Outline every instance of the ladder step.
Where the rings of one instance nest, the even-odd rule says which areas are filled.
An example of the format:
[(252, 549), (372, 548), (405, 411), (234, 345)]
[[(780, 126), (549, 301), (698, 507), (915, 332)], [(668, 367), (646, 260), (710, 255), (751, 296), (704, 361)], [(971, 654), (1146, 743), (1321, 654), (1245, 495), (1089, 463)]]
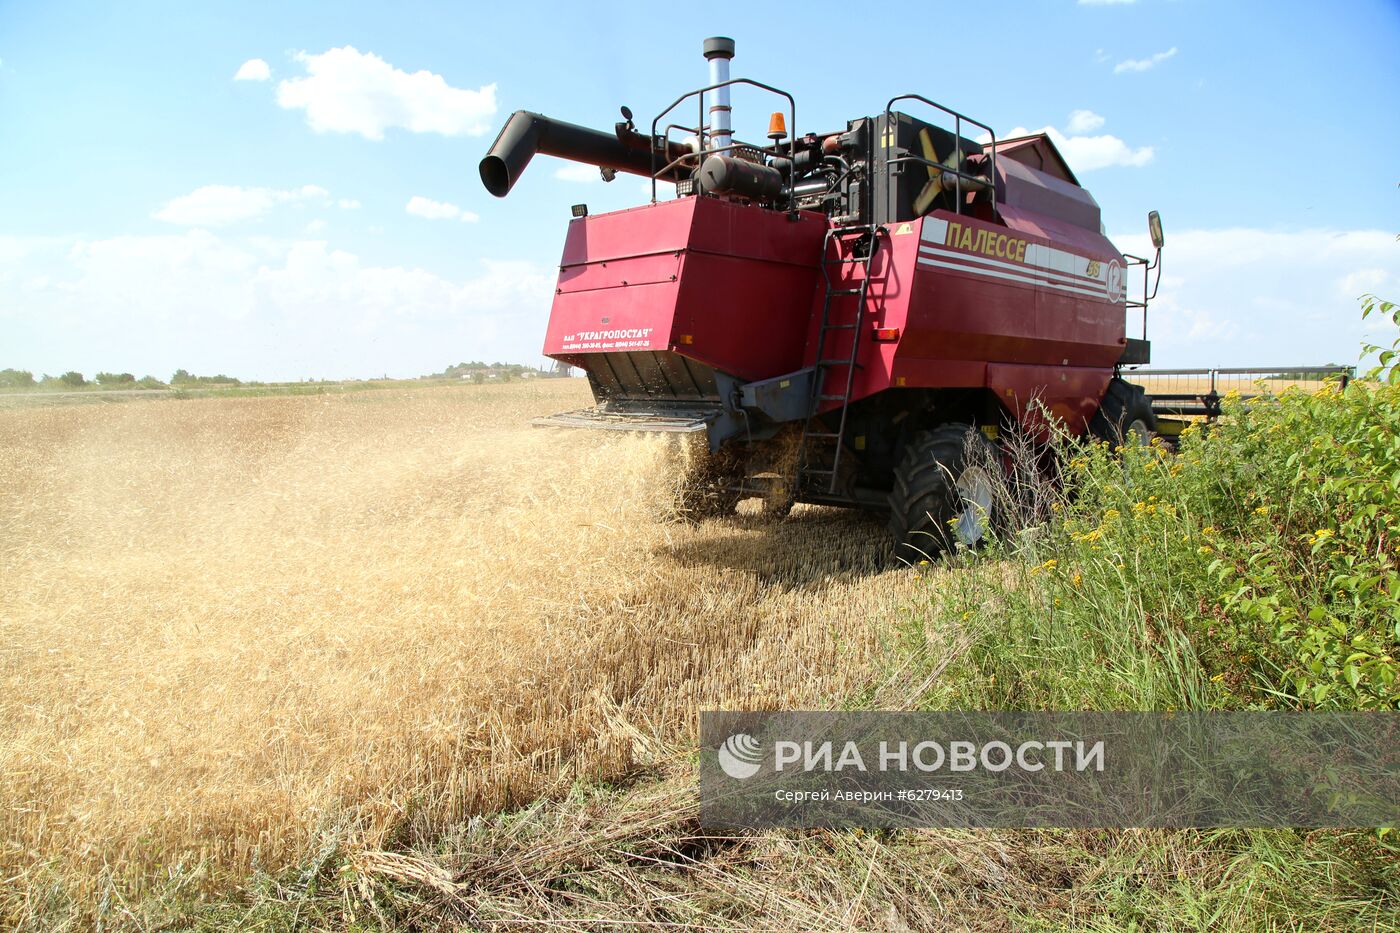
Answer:
[(851, 323), (847, 324), (824, 324), (822, 328), (824, 330), (851, 329), (855, 328), (858, 325)]
[(849, 397), (845, 395), (823, 394), (818, 396), (817, 395), (818, 400), (825, 401), (845, 401)]
[(812, 475), (834, 475), (836, 471), (827, 469), (808, 469), (803, 472)]
[(833, 296), (857, 295), (861, 294), (862, 290), (857, 288), (858, 289), (850, 289), (832, 290), (828, 292), (828, 295)]
[(809, 439), (831, 439), (838, 438), (840, 435), (828, 432), (810, 432), (805, 435)]

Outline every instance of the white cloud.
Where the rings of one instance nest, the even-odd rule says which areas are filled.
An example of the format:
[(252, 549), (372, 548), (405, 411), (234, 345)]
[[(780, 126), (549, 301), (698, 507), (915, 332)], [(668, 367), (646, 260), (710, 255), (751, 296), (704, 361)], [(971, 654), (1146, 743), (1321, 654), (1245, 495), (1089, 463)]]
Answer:
[[(1075, 172), (1083, 172), (1116, 165), (1138, 167), (1148, 164), (1154, 157), (1154, 148), (1149, 146), (1133, 148), (1117, 136), (1104, 134), (1094, 136), (1080, 135), (1102, 127), (1107, 120), (1093, 111), (1078, 109), (1070, 113), (1065, 132), (1049, 126), (1034, 130), (1019, 126), (1000, 136), (1003, 140), (1044, 133), (1049, 137)], [(976, 138), (982, 143), (990, 142), (990, 136), (984, 133)]]
[(1046, 133), (1075, 172), (1084, 172), (1112, 166), (1140, 167), (1149, 163), (1155, 155), (1152, 146), (1133, 148), (1118, 137), (1110, 134), (1069, 136), (1054, 127), (1043, 127), (1037, 131), (1018, 126), (1002, 138), (1013, 138), (1040, 133)]
[(1341, 277), (1337, 282), (1337, 293), (1341, 296), (1353, 299), (1363, 294), (1379, 294), (1383, 296), (1400, 295), (1400, 287), (1393, 272), (1382, 268), (1371, 267), (1356, 270)]
[(356, 199), (350, 199), (342, 198), (337, 201), (337, 206), (344, 210), (353, 210), (361, 208), (361, 202)]
[(172, 200), (153, 215), (157, 219), (171, 223), (192, 226), (222, 226), (254, 218), (266, 213), (278, 204), (292, 202), (325, 201), (330, 193), (320, 186), (308, 185), (293, 190), (280, 190), (258, 187), (245, 187), (225, 185), (208, 185)]
[[(601, 176), (599, 170), (596, 166), (578, 163), (572, 163), (560, 167), (555, 170), (554, 177), (560, 180), (577, 183), (601, 182)], [(651, 187), (648, 182), (648, 193)]]
[[(547, 264), (483, 260), (452, 273), (375, 263), (316, 238), (285, 241), (262, 237), (233, 237), (195, 229), (160, 236), (124, 236), (98, 240), (0, 236), (0, 330), (6, 334), (7, 365), (46, 372), (112, 370), (166, 375), (176, 367), (265, 379), (423, 373), (441, 369), (446, 347), (454, 358), (535, 360), (550, 306), (555, 274)], [(1362, 338), (1388, 345), (1396, 329), (1375, 320), (1362, 323), (1357, 296), (1365, 290), (1400, 298), (1400, 247), (1392, 232), (1377, 230), (1177, 230), (1167, 215), (1163, 285), (1148, 318), (1156, 366), (1287, 365), (1355, 361)], [(1151, 250), (1144, 232), (1112, 237), (1119, 248), (1144, 256)]]
[(1090, 110), (1078, 109), (1071, 112), (1066, 129), (1069, 134), (1081, 134), (1091, 132), (1103, 126), (1106, 119)]
[(267, 62), (259, 58), (255, 58), (244, 62), (234, 76), (234, 80), (267, 81), (271, 76), (270, 68)]
[[(1162, 285), (1148, 315), (1154, 366), (1279, 366), (1355, 362), (1363, 339), (1390, 344), (1396, 328), (1375, 320), (1362, 322), (1358, 295), (1369, 290), (1384, 295), (1400, 295), (1400, 243), (1387, 231), (1318, 229), (1277, 231), (1244, 228), (1173, 231), (1167, 218)], [(1140, 255), (1151, 255), (1146, 233), (1112, 237), (1118, 248)], [(1129, 336), (1139, 335), (1130, 319)]]
[(409, 376), (441, 369), (443, 351), (465, 358), (536, 360), (554, 286), (552, 267), (526, 262), (479, 260), (452, 276), (398, 265), (377, 265), (315, 238), (286, 241), (255, 237), (227, 237), (196, 228), (176, 234), (88, 240), (65, 238), (0, 238), (0, 316), (13, 364), (45, 372), (110, 369), (165, 375), (180, 366), (197, 372), (226, 372), (248, 378), (340, 377), (391, 374)]
[(404, 210), (412, 215), (432, 220), (460, 220), (466, 222), (475, 222), (479, 220), (479, 216), (472, 212), (466, 211), (454, 204), (436, 201), (422, 196), (412, 196), (406, 205)]
[(1120, 62), (1114, 67), (1114, 74), (1129, 72), (1144, 72), (1169, 59), (1176, 55), (1178, 50), (1175, 46), (1165, 51), (1156, 53), (1147, 58), (1139, 59), (1131, 59)]
[(298, 52), (294, 58), (305, 66), (308, 75), (279, 82), (276, 101), (285, 109), (305, 109), (308, 125), (317, 132), (357, 133), (372, 140), (382, 140), (385, 130), (395, 126), (416, 133), (437, 133), (448, 136), (479, 135), (489, 130), (489, 120), (496, 113), (495, 84), (485, 85), (476, 90), (452, 88), (442, 76), (425, 70), (409, 73), (395, 68), (378, 56), (347, 46), (316, 54)]

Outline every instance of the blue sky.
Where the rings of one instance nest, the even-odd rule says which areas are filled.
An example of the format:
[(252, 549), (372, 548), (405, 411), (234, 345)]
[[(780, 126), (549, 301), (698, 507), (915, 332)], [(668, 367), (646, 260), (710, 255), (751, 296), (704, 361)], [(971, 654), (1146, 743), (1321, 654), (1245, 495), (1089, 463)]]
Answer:
[[(917, 90), (1006, 132), (1052, 127), (1121, 249), (1142, 250), (1145, 212), (1159, 208), (1167, 228), (1166, 276), (1151, 324), (1157, 365), (1265, 365), (1354, 360), (1362, 332), (1356, 297), (1365, 290), (1400, 296), (1400, 2), (1367, 0), (1336, 4), (1046, 0), (985, 6), (985, 28), (973, 33), (965, 4), (869, 6), (753, 4), (664, 13), (654, 4), (0, 3), (0, 364), (42, 372), (114, 370), (168, 376), (176, 367), (266, 380), (421, 374), (473, 357), (537, 363), (569, 204), (586, 200), (595, 213), (641, 202), (644, 181), (626, 175), (605, 186), (591, 169), (541, 157), (505, 201), (482, 190), (475, 165), (510, 111), (524, 108), (607, 130), (625, 102), (643, 119), (706, 79), (699, 42), (712, 33), (736, 38), (734, 73), (785, 87), (797, 95), (799, 130), (827, 130), (880, 110), (890, 95)], [(738, 95), (735, 122), (741, 138), (762, 136), (768, 101)]]

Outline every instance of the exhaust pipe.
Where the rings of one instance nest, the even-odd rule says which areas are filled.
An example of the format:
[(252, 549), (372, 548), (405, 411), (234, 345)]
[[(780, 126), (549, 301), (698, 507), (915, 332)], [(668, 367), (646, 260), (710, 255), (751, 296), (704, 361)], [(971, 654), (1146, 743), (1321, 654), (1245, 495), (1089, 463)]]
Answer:
[[(709, 109), (711, 148), (718, 150), (730, 146), (732, 142), (732, 114), (730, 87), (725, 85), (711, 92)], [(710, 37), (703, 41), (703, 54), (709, 64), (709, 82), (711, 86), (730, 81), (730, 63), (735, 53), (735, 41), (730, 37)]]
[[(647, 138), (630, 127), (630, 122), (618, 124), (615, 133), (611, 134), (552, 119), (539, 114), (521, 110), (512, 114), (479, 166), (480, 177), (487, 191), (497, 197), (504, 197), (512, 188), (536, 152), (647, 177), (673, 160), (688, 154), (690, 150), (677, 143), (670, 144), (664, 157), (658, 150), (653, 168), (652, 147)], [(664, 180), (675, 181), (680, 173), (676, 168), (662, 176)]]

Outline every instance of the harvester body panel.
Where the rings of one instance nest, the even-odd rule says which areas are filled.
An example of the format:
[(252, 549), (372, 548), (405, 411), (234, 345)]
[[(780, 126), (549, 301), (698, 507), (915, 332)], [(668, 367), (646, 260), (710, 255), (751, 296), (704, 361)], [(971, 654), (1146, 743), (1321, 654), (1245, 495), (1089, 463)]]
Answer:
[[(594, 372), (609, 365), (596, 354), (676, 353), (692, 362), (749, 382), (800, 368), (826, 217), (808, 212), (794, 218), (762, 208), (708, 198), (688, 198), (573, 220), (570, 224), (544, 347), (545, 354)], [(639, 397), (673, 394), (671, 380), (650, 379), (634, 366), (626, 365), (605, 373), (604, 380), (615, 393)]]
[[(1060, 240), (1035, 232), (1056, 226), (1023, 211), (1015, 228), (941, 211), (918, 220), (897, 224), (881, 241), (871, 266), (859, 360), (850, 402), (893, 388), (988, 388), (1017, 419), (1038, 422), (1038, 416), (1026, 409), (1034, 397), (1065, 422), (1080, 429), (1095, 410), (1126, 342), (1121, 255), (1104, 236), (1076, 227), (1055, 230)], [(823, 295), (818, 293), (809, 329), (806, 365), (813, 365)], [(830, 336), (823, 352), (832, 358), (850, 355), (850, 330)], [(859, 281), (861, 265), (832, 257), (834, 267), (848, 270), (835, 284), (850, 287)], [(822, 394), (835, 395), (846, 373), (840, 369), (827, 374)], [(835, 305), (830, 321), (854, 320), (853, 304)], [(833, 400), (822, 407), (830, 411), (842, 403)]]

